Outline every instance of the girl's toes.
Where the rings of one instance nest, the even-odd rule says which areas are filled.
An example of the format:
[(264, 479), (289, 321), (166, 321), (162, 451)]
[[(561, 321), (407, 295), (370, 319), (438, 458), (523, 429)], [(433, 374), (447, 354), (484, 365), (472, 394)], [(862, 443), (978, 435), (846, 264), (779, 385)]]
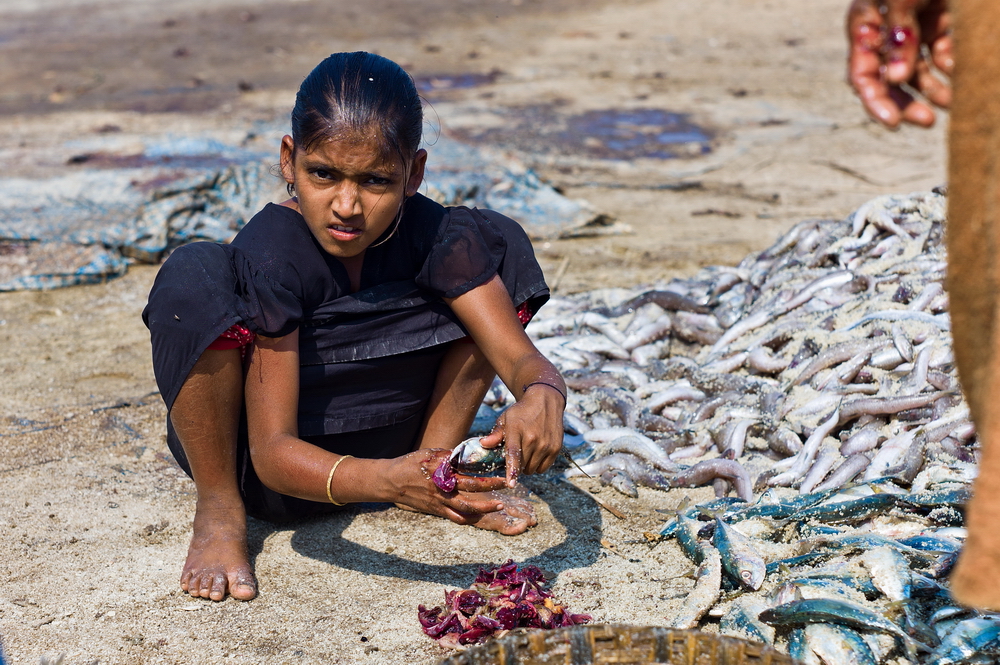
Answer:
[(220, 601), (225, 598), (227, 583), (225, 576), (221, 574), (216, 574), (213, 579), (213, 583), (210, 590), (209, 598), (214, 601)]
[(201, 591), (201, 574), (192, 574), (189, 579), (188, 582), (187, 592), (194, 597), (200, 597)]
[(200, 597), (207, 599), (211, 597), (212, 589), (215, 582), (215, 576), (209, 573), (204, 573), (200, 579), (200, 588), (199, 593)]
[(241, 578), (230, 585), (230, 595), (237, 600), (246, 601), (251, 600), (257, 596), (257, 588), (255, 580), (251, 579)]

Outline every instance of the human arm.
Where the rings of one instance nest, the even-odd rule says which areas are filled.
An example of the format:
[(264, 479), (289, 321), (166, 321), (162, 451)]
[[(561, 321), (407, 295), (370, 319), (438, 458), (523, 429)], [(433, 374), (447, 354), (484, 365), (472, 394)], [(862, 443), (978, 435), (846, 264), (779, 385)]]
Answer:
[[(279, 338), (257, 337), (252, 348), (245, 386), (250, 453), (257, 475), (266, 486), (279, 493), (319, 502), (328, 502), (327, 482), (331, 468), (342, 457), (298, 438), (297, 426), (299, 380), (298, 330)], [(338, 467), (332, 482), (330, 496), (339, 503), (368, 501), (401, 503), (421, 511), (446, 517), (458, 523), (468, 523), (472, 516), (502, 509), (502, 501), (472, 493), (492, 488), (488, 479), (460, 477), (457, 491), (445, 493), (438, 489), (430, 479), (431, 473), (450, 452), (446, 450), (421, 450), (398, 458), (388, 459), (346, 458)]]
[[(936, 121), (933, 107), (948, 108), (951, 103), (951, 87), (934, 74), (932, 66), (949, 77), (953, 68), (951, 28), (951, 16), (947, 0), (865, 0), (853, 0), (848, 11), (846, 26), (849, 46), (848, 67), (849, 81), (868, 113), (879, 122), (893, 129), (903, 122), (928, 127)], [(907, 85), (921, 95), (928, 103), (918, 100), (900, 86)], [(929, 57), (924, 54), (922, 46), (927, 47)]]
[(500, 378), (514, 395), (518, 402), (503, 413), (494, 432), (483, 438), (483, 444), (489, 448), (505, 440), (508, 463), (507, 482), (513, 485), (519, 472), (531, 474), (546, 471), (555, 460), (562, 446), (562, 416), (565, 405), (566, 386), (557, 369), (535, 348), (518, 319), (509, 295), (500, 278), (495, 276), (487, 282), (457, 297), (446, 300), (484, 354)]

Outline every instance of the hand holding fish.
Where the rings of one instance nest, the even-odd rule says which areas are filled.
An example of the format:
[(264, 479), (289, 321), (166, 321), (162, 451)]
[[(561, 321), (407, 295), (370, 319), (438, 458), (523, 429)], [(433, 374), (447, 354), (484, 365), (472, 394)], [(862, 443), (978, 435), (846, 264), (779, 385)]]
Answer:
[[(552, 465), (561, 450), (563, 433), (562, 416), (566, 399), (554, 383), (537, 383), (527, 386), (518, 402), (501, 414), (492, 432), (480, 440), (484, 448), (494, 448), (503, 443), (506, 449), (507, 469), (506, 479), (508, 486), (513, 487), (520, 473), (532, 474), (544, 472)], [(558, 385), (563, 385), (560, 378)]]
[(500, 511), (504, 508), (503, 501), (487, 492), (505, 487), (505, 480), (499, 477), (475, 477), (458, 473), (451, 476), (455, 483), (452, 490), (442, 489), (432, 478), (435, 471), (448, 461), (452, 451), (445, 449), (422, 449), (397, 458), (385, 460), (389, 466), (386, 477), (394, 479), (392, 483), (396, 495), (393, 499), (398, 506), (444, 517), (459, 524), (474, 524), (484, 514)]
[[(935, 122), (934, 107), (946, 108), (951, 105), (952, 88), (933, 73), (932, 68), (950, 76), (953, 67), (952, 42), (950, 31), (951, 18), (947, 0), (853, 0), (847, 15), (847, 36), (849, 44), (848, 79), (869, 114), (880, 123), (895, 129), (902, 121), (927, 128)], [(919, 101), (912, 93), (916, 93), (929, 103)], [(927, 47), (928, 56), (924, 56), (923, 46)]]
[(495, 277), (491, 281), (461, 296), (446, 301), (462, 322), (499, 377), (514, 392), (517, 402), (501, 415), (493, 432), (481, 440), (484, 448), (494, 448), (505, 441), (507, 460), (507, 484), (513, 488), (519, 473), (539, 473), (549, 468), (562, 448), (562, 416), (566, 403), (566, 385), (556, 367), (532, 343), (514, 311), (510, 298), (499, 279)]

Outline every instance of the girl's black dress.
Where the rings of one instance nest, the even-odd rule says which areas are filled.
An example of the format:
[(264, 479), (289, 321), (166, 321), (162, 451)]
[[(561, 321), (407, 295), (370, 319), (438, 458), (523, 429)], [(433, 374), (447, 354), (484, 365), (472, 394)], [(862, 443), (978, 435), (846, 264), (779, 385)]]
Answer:
[[(371, 458), (395, 457), (413, 450), (439, 366), (449, 343), (468, 334), (442, 299), (456, 297), (500, 274), (515, 306), (525, 305), (532, 314), (548, 299), (548, 290), (526, 234), (517, 223), (493, 211), (444, 207), (419, 194), (407, 199), (400, 224), (366, 250), (359, 291), (351, 294), (348, 274), (339, 261), (321, 249), (299, 212), (271, 203), (249, 221), (230, 245), (198, 243), (177, 247), (160, 269), (142, 317), (151, 334), (155, 378), (168, 410), (199, 356), (229, 327), (240, 322), (254, 333), (277, 338), (299, 329), (300, 350), (299, 437), (333, 452)], [(273, 520), (294, 519), (330, 509), (328, 505), (280, 495), (263, 486), (254, 472), (248, 451), (244, 417), (238, 447), (239, 482), (248, 514)], [(167, 417), (168, 445), (181, 467), (190, 475), (190, 466)]]

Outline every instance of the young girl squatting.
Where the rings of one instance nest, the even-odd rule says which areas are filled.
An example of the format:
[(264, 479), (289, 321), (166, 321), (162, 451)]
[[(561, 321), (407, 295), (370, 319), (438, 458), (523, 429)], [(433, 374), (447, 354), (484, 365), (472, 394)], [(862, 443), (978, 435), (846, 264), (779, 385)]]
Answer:
[[(386, 502), (513, 536), (536, 523), (530, 503), (495, 491), (514, 486), (518, 474), (547, 471), (560, 451), (566, 388), (556, 368), (536, 350), (522, 328), (549, 295), (526, 235), (519, 225), (496, 212), (443, 207), (419, 194), (428, 152), (419, 148), (423, 117), (413, 80), (394, 62), (368, 53), (339, 53), (324, 60), (302, 83), (292, 115), (292, 133), (280, 145), (280, 169), (293, 198), (264, 207), (228, 245), (197, 243), (176, 248), (158, 273), (142, 316), (151, 333), (154, 373), (168, 409), (167, 442), (179, 465), (194, 479), (197, 496), (192, 538), (180, 586), (191, 595), (220, 601), (228, 594), (249, 601), (258, 591), (246, 544), (246, 515), (277, 522), (315, 516), (352, 502)], [(442, 492), (430, 475), (464, 437), (495, 375), (500, 377), (517, 398), (483, 444), (507, 443), (507, 478), (460, 477), (455, 492)]]

